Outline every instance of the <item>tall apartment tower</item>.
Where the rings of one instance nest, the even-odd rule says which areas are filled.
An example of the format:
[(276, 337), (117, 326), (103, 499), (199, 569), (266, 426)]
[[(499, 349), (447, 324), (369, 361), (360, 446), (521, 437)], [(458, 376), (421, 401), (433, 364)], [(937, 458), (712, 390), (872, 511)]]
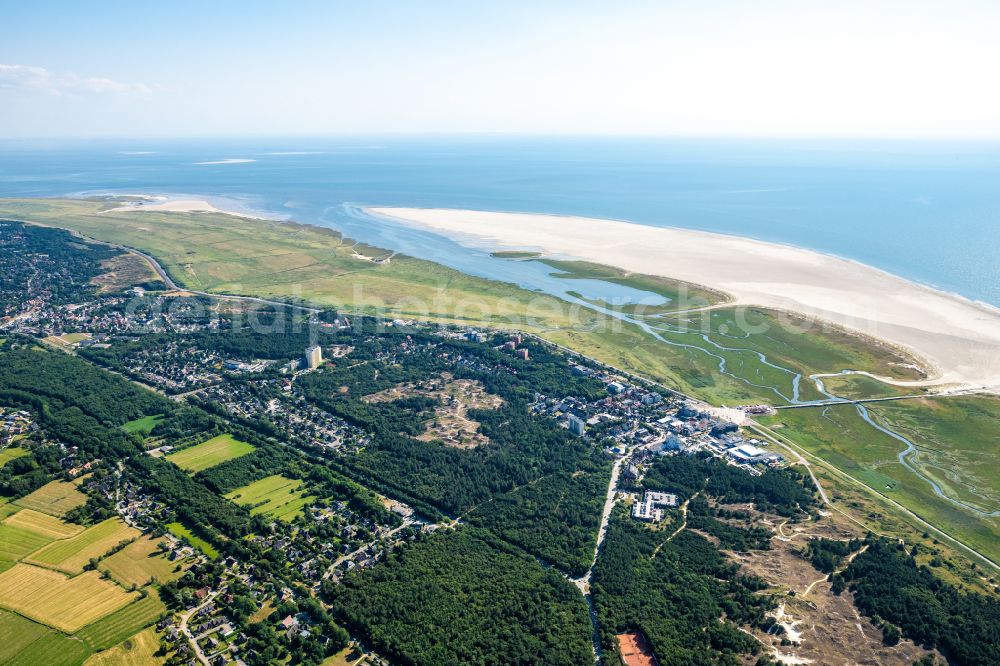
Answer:
[(306, 364), (309, 369), (315, 369), (319, 367), (322, 362), (322, 352), (320, 346), (313, 346), (306, 349), (305, 354)]

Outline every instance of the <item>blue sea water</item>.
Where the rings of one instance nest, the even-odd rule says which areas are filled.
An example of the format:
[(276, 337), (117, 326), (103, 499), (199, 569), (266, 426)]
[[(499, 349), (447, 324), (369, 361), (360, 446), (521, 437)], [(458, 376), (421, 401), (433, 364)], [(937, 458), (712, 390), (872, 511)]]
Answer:
[[(1000, 306), (1000, 144), (945, 143), (724, 141), (626, 138), (374, 137), (178, 141), (0, 142), (0, 196), (57, 196), (95, 192), (189, 194), (233, 200), (246, 207), (338, 229), (359, 240), (435, 260), (466, 271), (536, 287), (548, 274), (510, 261), (488, 260), (445, 239), (358, 214), (357, 205), (444, 207), (581, 215), (728, 233), (800, 246), (854, 259), (923, 283)], [(202, 164), (227, 159), (249, 159), (252, 163)]]

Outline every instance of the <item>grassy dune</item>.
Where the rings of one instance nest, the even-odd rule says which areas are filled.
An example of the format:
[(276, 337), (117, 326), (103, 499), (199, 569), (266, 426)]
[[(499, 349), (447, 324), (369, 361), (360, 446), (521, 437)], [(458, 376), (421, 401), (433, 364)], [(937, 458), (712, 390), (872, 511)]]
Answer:
[[(663, 306), (647, 306), (638, 311), (630, 306), (623, 306), (622, 310), (628, 312), (640, 312), (648, 315), (660, 312), (668, 312), (726, 302), (727, 298), (725, 294), (705, 287), (661, 276), (630, 273), (622, 269), (592, 262), (542, 259), (542, 262), (559, 271), (554, 277), (565, 279), (595, 279), (613, 283), (656, 294), (671, 301)], [(595, 302), (605, 307), (607, 303)]]
[[(511, 285), (468, 275), (431, 262), (400, 255), (383, 264), (354, 257), (355, 246), (331, 230), (298, 224), (240, 219), (230, 215), (144, 212), (102, 213), (102, 201), (16, 200), (0, 200), (0, 216), (68, 228), (97, 239), (135, 247), (155, 256), (178, 283), (193, 289), (222, 293), (260, 296), (324, 306), (348, 306), (363, 312), (384, 311), (425, 320), (521, 328), (582, 352), (717, 403), (733, 404), (775, 399), (773, 392), (717, 373), (718, 361), (696, 350), (686, 350), (658, 342), (638, 327), (601, 313)], [(662, 277), (629, 275), (604, 266), (576, 262), (555, 264), (570, 276), (596, 277), (676, 298), (681, 284)], [(720, 295), (688, 285), (684, 287), (708, 302), (718, 302)]]

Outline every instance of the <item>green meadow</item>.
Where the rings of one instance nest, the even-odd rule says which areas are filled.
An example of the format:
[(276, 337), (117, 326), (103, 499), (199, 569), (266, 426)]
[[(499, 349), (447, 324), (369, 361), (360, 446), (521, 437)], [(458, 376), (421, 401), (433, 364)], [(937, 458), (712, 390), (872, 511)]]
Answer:
[(125, 423), (121, 426), (124, 431), (131, 433), (136, 433), (146, 437), (159, 422), (164, 418), (161, 414), (147, 416)]
[(255, 450), (253, 446), (247, 443), (236, 439), (228, 434), (223, 434), (201, 443), (170, 454), (165, 458), (187, 472), (193, 474), (227, 461), (250, 453)]
[[(949, 413), (949, 417), (938, 423), (928, 409), (916, 405), (924, 399), (884, 403), (871, 410), (873, 417), (884, 425), (908, 424), (911, 428), (899, 427), (900, 433), (914, 441), (918, 452), (908, 460), (918, 468), (919, 474), (899, 462), (898, 456), (906, 448), (904, 444), (867, 424), (852, 405), (782, 410), (776, 415), (759, 419), (760, 423), (770, 428), (775, 435), (789, 440), (867, 486), (879, 495), (893, 500), (950, 536), (978, 551), (994, 562), (1000, 563), (1000, 518), (981, 515), (938, 496), (924, 475), (938, 482), (947, 496), (986, 510), (996, 510), (1000, 505), (997, 500), (997, 462), (994, 453), (991, 461), (988, 447), (995, 446), (1000, 429), (1000, 420), (987, 421), (997, 407), (995, 398), (976, 397), (972, 398), (938, 398), (934, 402), (962, 401), (937, 407)], [(969, 420), (968, 426), (949, 429), (948, 424)], [(945, 464), (954, 465), (947, 474), (942, 468)], [(924, 424), (924, 434), (918, 430), (917, 422)], [(985, 419), (979, 428), (974, 424), (977, 419)]]
[(22, 457), (28, 454), (28, 450), (15, 446), (10, 446), (0, 451), (0, 467), (2, 467), (12, 460)]
[(165, 526), (168, 531), (179, 538), (186, 539), (191, 545), (200, 550), (209, 557), (214, 559), (218, 557), (219, 553), (214, 546), (196, 534), (184, 524), (179, 522), (170, 523)]
[(289, 521), (301, 514), (304, 507), (316, 498), (307, 494), (303, 481), (290, 479), (279, 475), (272, 475), (226, 494), (226, 498), (249, 509), (251, 514), (263, 513), (274, 518)]

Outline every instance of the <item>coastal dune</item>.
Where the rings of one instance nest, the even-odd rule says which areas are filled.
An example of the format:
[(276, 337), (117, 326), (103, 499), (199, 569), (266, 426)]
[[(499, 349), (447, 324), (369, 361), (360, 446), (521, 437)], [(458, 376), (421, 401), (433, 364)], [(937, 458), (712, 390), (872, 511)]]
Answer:
[(1000, 309), (927, 287), (860, 263), (806, 249), (716, 233), (650, 226), (611, 220), (549, 215), (442, 209), (368, 207), (367, 213), (448, 236), (463, 245), (488, 250), (528, 250), (605, 264), (633, 272), (662, 276), (717, 289), (733, 297), (729, 305), (753, 305), (781, 310), (832, 323), (907, 350), (924, 362), (930, 376), (925, 380), (892, 382), (901, 385), (951, 385), (1000, 389)]

